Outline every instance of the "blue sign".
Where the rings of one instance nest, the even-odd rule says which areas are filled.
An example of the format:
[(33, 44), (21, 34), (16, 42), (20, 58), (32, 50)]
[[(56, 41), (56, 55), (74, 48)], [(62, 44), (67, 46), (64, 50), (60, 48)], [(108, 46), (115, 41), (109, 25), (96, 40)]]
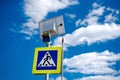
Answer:
[(56, 70), (57, 68), (57, 59), (58, 51), (56, 50), (50, 50), (48, 51), (40, 51), (38, 52), (38, 56), (37, 63), (36, 70)]

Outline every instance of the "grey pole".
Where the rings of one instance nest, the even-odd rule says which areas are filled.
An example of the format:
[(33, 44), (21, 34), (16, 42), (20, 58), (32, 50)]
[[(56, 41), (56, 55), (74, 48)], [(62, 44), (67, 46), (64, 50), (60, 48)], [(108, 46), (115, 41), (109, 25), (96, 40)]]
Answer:
[(60, 72), (62, 72), (61, 76), (61, 80), (63, 80), (64, 74), (63, 69), (63, 65), (64, 53), (63, 49), (64, 43), (64, 38), (62, 36), (62, 71)]
[(46, 80), (49, 80), (49, 74), (46, 74)]
[[(50, 47), (50, 42), (46, 42), (46, 47)], [(47, 74), (45, 75), (46, 79), (47, 80), (49, 80), (49, 74)]]

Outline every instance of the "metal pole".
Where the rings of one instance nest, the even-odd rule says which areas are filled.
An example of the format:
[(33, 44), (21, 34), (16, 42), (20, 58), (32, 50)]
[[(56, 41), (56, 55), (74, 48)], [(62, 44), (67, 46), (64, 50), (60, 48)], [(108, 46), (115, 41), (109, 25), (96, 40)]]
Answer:
[[(50, 42), (46, 42), (46, 47), (50, 47)], [(46, 74), (45, 78), (46, 76), (46, 80), (49, 80), (49, 74)]]
[(64, 74), (63, 69), (63, 65), (64, 53), (63, 49), (64, 43), (64, 38), (62, 36), (62, 71), (60, 72), (62, 72), (61, 76), (61, 80), (63, 80)]
[(49, 74), (46, 74), (46, 80), (49, 80)]

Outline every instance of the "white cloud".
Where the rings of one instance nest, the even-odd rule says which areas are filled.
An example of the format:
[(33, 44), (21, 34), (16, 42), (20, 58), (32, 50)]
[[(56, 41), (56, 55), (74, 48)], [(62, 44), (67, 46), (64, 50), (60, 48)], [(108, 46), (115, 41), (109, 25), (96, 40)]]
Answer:
[(65, 71), (75, 73), (90, 74), (113, 74), (113, 75), (117, 73), (118, 72), (110, 67), (113, 66), (117, 63), (115, 62), (120, 60), (120, 53), (116, 53), (118, 54), (111, 52), (110, 52), (107, 50), (100, 53), (96, 52), (85, 53), (78, 55), (71, 57), (73, 58), (68, 58), (64, 59), (64, 65), (66, 66)]
[(118, 20), (119, 10), (115, 10), (110, 8), (105, 9), (111, 12), (110, 14), (109, 12), (109, 14), (105, 16), (105, 18), (104, 22), (110, 23), (114, 22)]
[(104, 6), (100, 6), (96, 8), (92, 8), (94, 9), (88, 14), (88, 17), (95, 16), (99, 16), (103, 15), (105, 7)]
[(66, 18), (67, 16), (67, 21), (71, 23), (77, 16), (74, 14), (65, 13)]
[[(104, 23), (110, 23), (114, 22), (118, 20), (119, 10), (108, 8), (110, 7), (101, 6), (100, 4), (94, 3), (93, 4), (93, 9), (91, 10), (90, 11), (88, 14), (83, 20), (79, 19), (77, 19), (79, 20), (75, 22), (81, 21), (77, 24), (75, 25), (77, 26), (86, 25), (99, 24), (99, 22), (100, 24), (99, 19), (104, 18), (106, 19), (102, 21), (106, 22)], [(108, 14), (103, 14), (106, 13)]]
[(77, 16), (74, 14), (70, 14), (66, 13), (65, 16), (70, 17), (68, 18), (73, 19)]
[(31, 17), (32, 20), (37, 21), (44, 19), (45, 17), (48, 13), (49, 12), (57, 11), (57, 10), (66, 8), (67, 6), (71, 5), (78, 4), (77, 0), (25, 0), (25, 14), (30, 17)]
[(116, 10), (116, 14), (119, 14), (119, 10)]
[(119, 14), (119, 10), (113, 9), (109, 7), (107, 8), (106, 9), (106, 10), (111, 12), (112, 13)]
[[(82, 27), (76, 30), (72, 33), (71, 34), (67, 34), (64, 36), (65, 42), (64, 40), (65, 48), (65, 49), (70, 46), (75, 46), (86, 43), (89, 45), (96, 42), (104, 42), (108, 40), (116, 39), (116, 38), (120, 37), (120, 25), (114, 23), (110, 24), (106, 24), (108, 23), (104, 24), (100, 24), (102, 25), (98, 24), (94, 25), (89, 25), (86, 27)], [(61, 38), (63, 37), (59, 37), (54, 40), (54, 45), (60, 45), (61, 43)]]
[(105, 7), (100, 5), (96, 3), (93, 3), (93, 10), (89, 12), (89, 13), (86, 17), (86, 18), (82, 20), (79, 24), (81, 25), (85, 25), (86, 23), (86, 25), (97, 24), (99, 17), (102, 16), (105, 10)]
[(78, 28), (81, 22), (81, 19), (78, 19), (75, 23)]
[[(71, 5), (79, 4), (78, 3), (78, 1), (76, 0), (25, 0), (25, 6), (24, 7), (25, 15), (28, 16), (29, 19), (28, 19), (26, 23), (23, 23), (22, 29), (21, 33), (22, 32), (25, 34), (30, 35), (26, 33), (26, 31), (32, 34), (33, 36), (34, 34), (34, 32), (37, 28), (38, 30), (38, 22), (42, 20), (46, 17), (49, 12), (53, 12), (57, 11), (61, 9), (63, 9)], [(31, 36), (32, 35), (28, 36), (31, 37)], [(27, 31), (26, 29), (27, 27)]]
[(110, 23), (115, 21), (119, 19), (111, 14), (108, 15), (106, 15), (105, 18), (104, 22), (106, 22)]
[(95, 1), (92, 6), (94, 7), (92, 8), (97, 8), (101, 5), (98, 5)]
[[(82, 25), (83, 27), (77, 29), (70, 34), (67, 34), (63, 36), (65, 39), (65, 45), (64, 49), (68, 50), (67, 49), (67, 47), (72, 46), (76, 46), (82, 44), (87, 43), (88, 45), (96, 42), (104, 42), (110, 40), (115, 39), (119, 37), (120, 37), (120, 24), (116, 24), (115, 22), (118, 18), (114, 16), (111, 16), (116, 12), (117, 13), (119, 13), (119, 11), (112, 9), (112, 12), (111, 9), (112, 8), (107, 8), (103, 6), (96, 4), (98, 3), (93, 3), (93, 10), (90, 11), (90, 14), (89, 12), (85, 19), (81, 20), (82, 19), (78, 19), (76, 22), (76, 25), (77, 27)], [(104, 17), (103, 13), (104, 15), (105, 10), (110, 11), (112, 15), (106, 15), (105, 20), (103, 24), (99, 23), (99, 20), (103, 15)], [(54, 45), (60, 45), (61, 43), (61, 37), (59, 37), (54, 40)], [(108, 21), (111, 21), (109, 24)], [(113, 10), (114, 10), (114, 12), (113, 14)]]
[[(60, 76), (55, 79), (57, 80), (61, 80), (61, 76)], [(63, 79), (63, 80), (67, 80), (64, 76)]]
[(120, 80), (120, 76), (110, 76), (112, 75), (103, 76), (99, 75), (101, 76), (93, 76), (85, 77), (77, 79), (74, 80)]

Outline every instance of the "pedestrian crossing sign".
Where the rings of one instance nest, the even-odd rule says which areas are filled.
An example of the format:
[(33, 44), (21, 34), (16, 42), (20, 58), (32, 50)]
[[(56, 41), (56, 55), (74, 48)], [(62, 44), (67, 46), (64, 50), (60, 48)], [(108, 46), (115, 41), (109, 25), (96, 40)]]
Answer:
[(41, 48), (37, 48), (35, 49), (34, 58), (32, 72), (34, 74), (47, 74), (51, 73), (52, 74), (53, 73), (54, 74), (62, 72), (61, 71), (61, 64), (62, 52), (62, 48), (60, 47), (43, 47)]

